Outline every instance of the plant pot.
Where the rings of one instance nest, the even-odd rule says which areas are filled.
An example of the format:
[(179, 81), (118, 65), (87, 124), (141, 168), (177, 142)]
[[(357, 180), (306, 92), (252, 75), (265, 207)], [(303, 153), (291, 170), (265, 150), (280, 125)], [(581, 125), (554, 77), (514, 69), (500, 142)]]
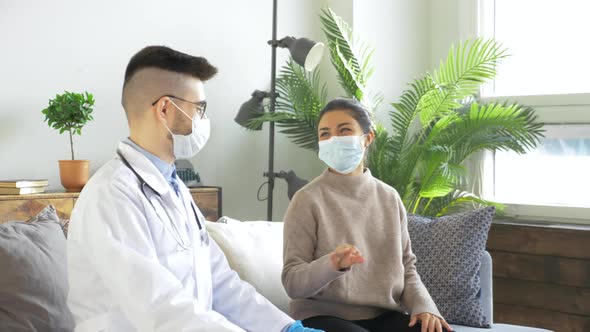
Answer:
[(89, 160), (58, 160), (59, 164), (60, 176), (61, 183), (66, 190), (66, 192), (80, 192), (84, 186), (88, 181), (90, 175), (89, 164)]

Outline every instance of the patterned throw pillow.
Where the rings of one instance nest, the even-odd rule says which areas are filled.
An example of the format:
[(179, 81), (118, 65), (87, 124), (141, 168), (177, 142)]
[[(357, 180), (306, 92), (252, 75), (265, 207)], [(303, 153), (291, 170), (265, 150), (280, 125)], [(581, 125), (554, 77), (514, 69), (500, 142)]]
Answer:
[(68, 231), (70, 220), (68, 219), (64, 219), (60, 218), (59, 221), (60, 224), (65, 237), (67, 238), (68, 236)]
[(480, 259), (484, 251), (489, 231), (495, 211), (494, 206), (482, 209), (436, 218), (431, 218), (415, 215), (408, 215), (408, 228), (412, 244), (412, 248), (417, 258), (416, 268), (424, 284), (430, 293), (438, 308), (447, 321), (451, 323), (476, 327), (490, 327), (490, 317), (485, 317), (480, 297), (480, 284), (479, 271), (481, 263)]

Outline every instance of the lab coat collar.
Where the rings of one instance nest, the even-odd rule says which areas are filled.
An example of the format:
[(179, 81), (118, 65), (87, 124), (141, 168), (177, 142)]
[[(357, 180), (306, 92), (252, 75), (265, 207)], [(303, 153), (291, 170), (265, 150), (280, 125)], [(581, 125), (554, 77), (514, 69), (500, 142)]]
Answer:
[(159, 195), (164, 196), (171, 190), (170, 186), (162, 174), (150, 160), (140, 152), (135, 149), (131, 146), (123, 142), (120, 142), (118, 148), (118, 152), (120, 152), (134, 169), (145, 181), (148, 185), (156, 191)]
[(175, 180), (176, 170), (174, 163), (170, 164), (161, 159), (153, 154), (149, 152), (134, 142), (130, 138), (126, 138), (123, 142), (133, 147), (140, 152), (150, 160), (163, 175), (166, 180), (170, 183)]

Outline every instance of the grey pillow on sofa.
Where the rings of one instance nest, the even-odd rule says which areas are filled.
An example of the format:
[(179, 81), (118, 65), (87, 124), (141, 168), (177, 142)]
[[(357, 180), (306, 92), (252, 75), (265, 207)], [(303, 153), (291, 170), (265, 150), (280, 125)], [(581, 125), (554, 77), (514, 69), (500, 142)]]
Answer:
[(74, 325), (73, 317), (66, 304), (66, 299), (68, 288), (66, 263), (66, 240), (56, 212), (52, 206), (48, 206), (27, 223), (15, 221), (0, 224), (0, 282), (0, 331), (73, 331)]
[(436, 218), (431, 218), (415, 215), (408, 215), (408, 227), (413, 250), (417, 258), (416, 267), (419, 274), (441, 313), (449, 323), (479, 327), (490, 327), (490, 317), (485, 317), (480, 297), (481, 288), (479, 275), (479, 271), (481, 263), (480, 259), (484, 251), (489, 231), (495, 211), (494, 207), (487, 208)]

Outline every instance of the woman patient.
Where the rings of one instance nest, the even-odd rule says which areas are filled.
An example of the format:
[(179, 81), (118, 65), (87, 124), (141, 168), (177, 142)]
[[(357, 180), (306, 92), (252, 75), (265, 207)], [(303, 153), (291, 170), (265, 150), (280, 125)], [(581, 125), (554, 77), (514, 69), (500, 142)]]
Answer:
[(407, 331), (438, 332), (453, 330), (442, 317), (416, 271), (415, 264), (416, 258), (412, 251), (407, 228), (406, 211), (396, 190), (372, 176), (370, 170), (364, 167), (364, 156), (375, 135), (370, 115), (360, 103), (346, 99), (337, 99), (328, 103), (319, 116), (318, 130), (319, 144), (319, 158), (329, 166), (325, 172), (295, 194), (285, 216), (283, 284), (292, 301), (290, 306), (291, 314), (295, 319), (302, 319), (305, 326), (321, 329), (327, 332), (380, 332)]

